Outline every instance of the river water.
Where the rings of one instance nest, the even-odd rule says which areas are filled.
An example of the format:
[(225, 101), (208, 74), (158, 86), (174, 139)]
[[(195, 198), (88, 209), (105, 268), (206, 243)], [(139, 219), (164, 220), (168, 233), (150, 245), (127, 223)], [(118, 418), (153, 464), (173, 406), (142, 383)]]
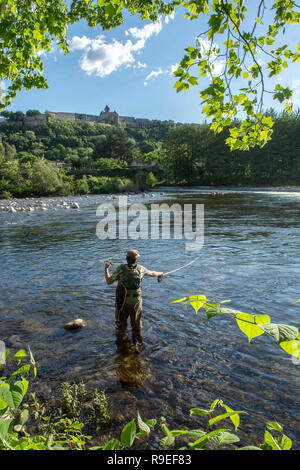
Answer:
[[(300, 188), (288, 188), (258, 189), (162, 188), (146, 195), (132, 194), (128, 202), (146, 204), (148, 211), (153, 203), (204, 204), (205, 215), (204, 247), (196, 254), (201, 257), (189, 267), (164, 278), (161, 283), (150, 277), (143, 280), (143, 304), (144, 348), (140, 353), (118, 351), (115, 342), (114, 307), (114, 286), (107, 286), (104, 277), (104, 264), (107, 259), (113, 259), (113, 268), (124, 261), (126, 250), (133, 247), (141, 252), (140, 263), (152, 270), (168, 271), (191, 261), (195, 255), (185, 249), (186, 239), (100, 240), (96, 235), (96, 226), (100, 219), (96, 214), (97, 207), (104, 202), (117, 205), (119, 199), (104, 195), (32, 199), (14, 201), (15, 212), (7, 212), (12, 201), (0, 201), (0, 337), (12, 351), (30, 345), (38, 365), (37, 388), (44, 398), (54, 395), (62, 381), (84, 380), (88, 388), (105, 389), (112, 405), (112, 428), (116, 433), (139, 412), (144, 419), (165, 416), (170, 430), (185, 426), (192, 428), (202, 427), (207, 420), (188, 415), (191, 407), (206, 408), (217, 397), (233, 409), (247, 411), (247, 415), (241, 415), (241, 445), (263, 442), (264, 422), (276, 420), (284, 426), (284, 431), (293, 441), (293, 449), (300, 449), (299, 406), (299, 361), (282, 350), (271, 337), (265, 334), (252, 340), (250, 344), (233, 319), (226, 316), (215, 317), (208, 322), (202, 309), (197, 316), (190, 305), (186, 310), (179, 304), (170, 304), (172, 300), (189, 295), (203, 294), (212, 301), (232, 300), (228, 307), (254, 314), (268, 314), (273, 322), (299, 326), (300, 305), (294, 302), (300, 298), (299, 278), (300, 246)], [(87, 328), (67, 332), (62, 326), (77, 317), (86, 320)], [(71, 208), (73, 201), (79, 202), (79, 209)], [(155, 436), (151, 447), (158, 447)]]

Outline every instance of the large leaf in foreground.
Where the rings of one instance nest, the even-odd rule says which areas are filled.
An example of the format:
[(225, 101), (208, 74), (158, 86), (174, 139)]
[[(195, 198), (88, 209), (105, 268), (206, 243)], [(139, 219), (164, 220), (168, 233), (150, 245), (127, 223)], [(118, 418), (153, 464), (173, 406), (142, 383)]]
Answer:
[(288, 353), (300, 359), (300, 341), (298, 340), (292, 340), (288, 341), (283, 341), (278, 344)]
[(298, 328), (290, 325), (270, 323), (265, 325), (260, 325), (264, 332), (265, 332), (271, 336), (279, 343), (287, 341), (295, 340), (298, 336), (299, 332)]
[(1, 400), (7, 404), (11, 409), (16, 410), (22, 401), (23, 397), (22, 389), (15, 385), (6, 385), (2, 387), (0, 387), (0, 400)]
[(267, 315), (253, 315), (246, 313), (240, 313), (235, 316), (238, 325), (241, 330), (248, 338), (249, 342), (255, 337), (262, 335), (265, 331), (258, 325), (266, 324), (270, 324), (270, 317)]

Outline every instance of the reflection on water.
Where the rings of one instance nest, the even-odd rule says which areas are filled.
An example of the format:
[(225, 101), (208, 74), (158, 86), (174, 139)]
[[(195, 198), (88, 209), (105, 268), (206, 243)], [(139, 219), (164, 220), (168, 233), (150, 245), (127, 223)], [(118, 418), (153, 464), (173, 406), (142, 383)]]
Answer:
[[(299, 424), (296, 420), (299, 408), (299, 365), (266, 335), (254, 339), (250, 344), (231, 319), (226, 317), (214, 318), (207, 324), (203, 315), (170, 303), (173, 299), (188, 295), (205, 294), (211, 301), (230, 299), (232, 308), (252, 313), (267, 313), (274, 322), (299, 325), (299, 305), (294, 304), (299, 297), (299, 259), (300, 191), (291, 187), (286, 190), (214, 190), (197, 188), (181, 189), (165, 188), (155, 193), (155, 198), (144, 198), (140, 195), (131, 196), (131, 202), (199, 203), (205, 206), (205, 240), (200, 259), (187, 269), (177, 272), (158, 283), (154, 277), (143, 280), (143, 296), (144, 350), (136, 351), (129, 345), (121, 350), (115, 345), (114, 300), (114, 287), (104, 284), (104, 261), (113, 257), (114, 267), (124, 260), (126, 250), (135, 246), (141, 253), (140, 263), (151, 269), (169, 271), (190, 261), (192, 254), (185, 251), (185, 240), (99, 240), (96, 236), (96, 209), (105, 196), (77, 197), (81, 210), (74, 211), (54, 210), (56, 198), (46, 200), (50, 205), (47, 212), (0, 212), (0, 263), (1, 275), (0, 298), (0, 336), (13, 351), (29, 343), (38, 363), (38, 386), (46, 388), (45, 395), (55, 393), (60, 382), (67, 380), (85, 379), (87, 386), (105, 389), (115, 406), (112, 426), (121, 426), (139, 410), (145, 419), (166, 416), (170, 429), (183, 426), (199, 427), (199, 419), (189, 416), (189, 407), (206, 407), (217, 396), (232, 408), (248, 411), (241, 419), (245, 443), (255, 443), (254, 434), (263, 439), (264, 422), (277, 419), (294, 442), (294, 448), (299, 448), (300, 440)], [(88, 324), (84, 330), (66, 331), (62, 325), (76, 318), (81, 318)]]

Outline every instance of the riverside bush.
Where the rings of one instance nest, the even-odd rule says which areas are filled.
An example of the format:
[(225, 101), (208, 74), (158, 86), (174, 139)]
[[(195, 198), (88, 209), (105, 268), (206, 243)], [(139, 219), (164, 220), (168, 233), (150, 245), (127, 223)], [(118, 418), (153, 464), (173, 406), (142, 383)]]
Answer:
[[(67, 413), (73, 416), (61, 415), (53, 421), (46, 414), (45, 406), (40, 405), (34, 393), (33, 395), (33, 407), (24, 401), (29, 386), (28, 375), (32, 372), (36, 377), (36, 367), (33, 355), (29, 348), (29, 354), (23, 348), (10, 358), (17, 363), (17, 369), (8, 377), (0, 377), (0, 450), (119, 450), (132, 448), (137, 439), (146, 439), (153, 431), (161, 433), (160, 445), (165, 448), (174, 447), (178, 438), (185, 438), (184, 446), (180, 445), (179, 450), (199, 450), (205, 448), (222, 448), (229, 445), (234, 449), (245, 450), (290, 450), (292, 446), (292, 440), (284, 434), (282, 426), (275, 421), (267, 423), (263, 442), (258, 446), (251, 446), (236, 447), (240, 439), (236, 433), (240, 423), (240, 415), (248, 413), (231, 409), (219, 399), (214, 400), (208, 409), (192, 408), (189, 414), (208, 418), (208, 424), (205, 430), (199, 428), (193, 429), (180, 429), (170, 430), (164, 418), (143, 420), (138, 411), (137, 416), (124, 426), (121, 432), (120, 439), (113, 437), (103, 446), (89, 446), (88, 442), (92, 436), (83, 434), (84, 423), (79, 420), (79, 405), (85, 396), (85, 389), (82, 383), (71, 385), (67, 383), (63, 384), (63, 403)], [(104, 393), (95, 389), (93, 396), (92, 412), (89, 420), (97, 423), (97, 429), (109, 420), (107, 399)], [(25, 426), (32, 418), (42, 422), (43, 434), (31, 434)], [(226, 425), (214, 428), (219, 425), (220, 421), (225, 421)], [(5, 359), (9, 354), (9, 349), (4, 352)], [(230, 430), (234, 426), (234, 433)]]

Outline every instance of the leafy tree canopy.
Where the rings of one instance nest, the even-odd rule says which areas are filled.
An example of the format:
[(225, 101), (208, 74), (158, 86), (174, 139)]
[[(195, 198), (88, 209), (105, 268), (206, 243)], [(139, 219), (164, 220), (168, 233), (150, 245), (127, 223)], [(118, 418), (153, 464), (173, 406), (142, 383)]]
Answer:
[[(9, 80), (9, 85), (1, 101), (0, 108), (5, 108), (22, 88), (47, 88), (47, 82), (43, 74), (43, 65), (41, 51), (49, 51), (53, 41), (57, 41), (60, 48), (66, 53), (68, 52), (68, 26), (81, 20), (86, 20), (90, 28), (100, 24), (104, 30), (122, 25), (124, 12), (140, 15), (142, 19), (155, 22), (160, 15), (169, 15), (178, 7), (185, 8), (187, 20), (195, 21), (205, 16), (207, 25), (205, 32), (200, 30), (195, 44), (186, 48), (184, 56), (175, 73), (177, 80), (174, 85), (178, 92), (185, 91), (191, 86), (200, 85), (199, 80), (203, 77), (209, 77), (209, 85), (199, 91), (202, 101), (202, 111), (212, 122), (212, 129), (218, 133), (226, 126), (231, 125), (227, 142), (231, 149), (247, 149), (258, 144), (262, 146), (272, 137), (272, 117), (263, 115), (263, 100), (266, 92), (273, 94), (273, 98), (284, 104), (286, 111), (291, 112), (291, 89), (282, 86), (277, 82), (272, 90), (266, 90), (266, 79), (276, 77), (292, 63), (300, 61), (300, 42), (294, 47), (284, 43), (283, 35), (286, 29), (300, 23), (300, 7), (295, 1), (289, 0), (126, 0), (73, 0), (66, 4), (61, 0), (0, 0), (0, 80)], [(237, 116), (242, 111), (242, 122), (232, 123)], [(264, 57), (264, 67), (258, 58), (258, 54)], [(223, 65), (221, 69), (215, 65), (221, 61)], [(238, 85), (240, 78), (244, 82), (242, 86)]]

